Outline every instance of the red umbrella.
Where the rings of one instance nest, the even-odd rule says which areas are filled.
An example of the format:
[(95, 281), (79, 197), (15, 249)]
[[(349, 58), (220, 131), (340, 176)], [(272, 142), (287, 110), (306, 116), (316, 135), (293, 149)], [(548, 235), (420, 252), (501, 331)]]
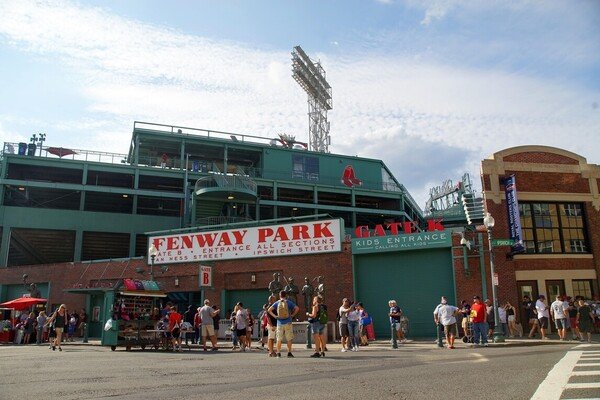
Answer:
[(9, 308), (13, 308), (16, 310), (23, 310), (28, 308), (33, 305), (41, 303), (46, 303), (48, 299), (26, 297), (22, 297), (3, 303), (1, 303), (0, 306)]
[(43, 149), (49, 153), (56, 155), (60, 157), (76, 154), (78, 153), (76, 151), (67, 148), (57, 147), (48, 147)]

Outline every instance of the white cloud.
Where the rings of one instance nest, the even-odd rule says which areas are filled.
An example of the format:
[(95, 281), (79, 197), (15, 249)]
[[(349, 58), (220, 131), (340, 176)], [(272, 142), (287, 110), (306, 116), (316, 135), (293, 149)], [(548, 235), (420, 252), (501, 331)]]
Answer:
[[(128, 150), (132, 122), (137, 120), (268, 136), (281, 132), (295, 133), (299, 140), (307, 140), (306, 96), (289, 75), (289, 52), (250, 48), (241, 44), (207, 39), (117, 16), (102, 9), (85, 7), (64, 1), (39, 3), (21, 2), (0, 2), (0, 37), (16, 48), (59, 63), (74, 76), (81, 93), (89, 102), (87, 114), (83, 117), (66, 114), (54, 129), (66, 133), (61, 145), (123, 153)], [(483, 70), (416, 60), (413, 56), (358, 54), (340, 56), (318, 53), (333, 89), (334, 107), (331, 115), (333, 152), (383, 159), (422, 206), (426, 195), (425, 187), (448, 178), (457, 179), (464, 169), (477, 176), (480, 160), (495, 151), (516, 145), (537, 143), (562, 147), (589, 157), (597, 155), (600, 146), (594, 136), (600, 129), (600, 111), (590, 106), (600, 98), (597, 91), (498, 70)], [(428, 1), (429, 21), (443, 17), (457, 2)], [(3, 132), (0, 124), (0, 138), (12, 136), (12, 132)]]

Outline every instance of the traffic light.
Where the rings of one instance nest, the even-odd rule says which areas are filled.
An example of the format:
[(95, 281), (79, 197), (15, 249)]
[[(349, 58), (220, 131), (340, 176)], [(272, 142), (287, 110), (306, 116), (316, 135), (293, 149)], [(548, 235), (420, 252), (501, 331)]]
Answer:
[(483, 222), (484, 214), (484, 207), (482, 198), (475, 198), (474, 193), (464, 193), (461, 198), (467, 221), (469, 225), (477, 224), (481, 224)]

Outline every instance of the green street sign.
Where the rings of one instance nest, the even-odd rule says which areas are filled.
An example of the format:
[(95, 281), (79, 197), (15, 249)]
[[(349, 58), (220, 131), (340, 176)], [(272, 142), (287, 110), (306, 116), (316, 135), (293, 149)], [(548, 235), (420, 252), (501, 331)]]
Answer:
[(515, 243), (516, 242), (512, 239), (492, 239), (492, 245), (493, 247), (506, 246), (513, 246)]

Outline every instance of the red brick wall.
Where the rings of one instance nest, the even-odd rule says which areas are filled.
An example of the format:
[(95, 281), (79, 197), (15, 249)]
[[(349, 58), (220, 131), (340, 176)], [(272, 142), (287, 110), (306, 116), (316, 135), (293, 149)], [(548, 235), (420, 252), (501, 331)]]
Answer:
[(512, 154), (504, 157), (504, 162), (515, 162), (534, 163), (557, 164), (564, 164), (577, 165), (579, 162), (576, 160), (562, 155), (546, 152), (522, 152), (520, 153)]
[(517, 183), (518, 191), (533, 192), (579, 193), (589, 193), (590, 189), (589, 184), (589, 180), (576, 173), (561, 173), (539, 172), (515, 171), (511, 171), (507, 170), (505, 174), (507, 176), (514, 174), (518, 176)]

